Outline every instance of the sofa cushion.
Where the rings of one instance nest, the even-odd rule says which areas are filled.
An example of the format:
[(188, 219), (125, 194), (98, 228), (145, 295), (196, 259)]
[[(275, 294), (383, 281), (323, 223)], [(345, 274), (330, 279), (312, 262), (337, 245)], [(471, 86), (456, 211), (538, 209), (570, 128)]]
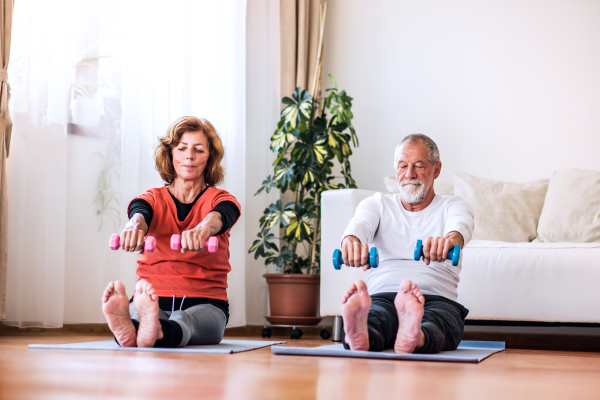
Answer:
[(596, 171), (573, 169), (566, 169), (555, 172), (551, 177), (538, 227), (539, 242), (566, 242), (583, 243), (600, 242), (600, 172)]
[[(472, 240), (466, 245), (462, 254), (462, 267), (458, 289), (458, 302), (469, 309), (468, 319), (483, 320), (496, 320), (600, 323), (600, 299), (597, 288), (600, 280), (600, 243), (514, 243)], [(576, 288), (574, 291), (566, 288)]]
[(522, 183), (516, 183), (488, 180), (460, 172), (454, 172), (454, 193), (460, 196), (473, 207), (475, 214), (475, 228), (473, 234), (473, 240), (491, 240), (509, 242), (529, 242), (537, 236), (537, 228), (548, 186), (548, 179)]
[[(434, 189), (436, 194), (441, 195), (454, 195), (453, 183), (447, 183), (436, 180), (434, 182)], [(385, 176), (384, 179), (384, 183), (388, 192), (391, 193), (399, 193), (399, 189), (396, 180), (395, 176)]]

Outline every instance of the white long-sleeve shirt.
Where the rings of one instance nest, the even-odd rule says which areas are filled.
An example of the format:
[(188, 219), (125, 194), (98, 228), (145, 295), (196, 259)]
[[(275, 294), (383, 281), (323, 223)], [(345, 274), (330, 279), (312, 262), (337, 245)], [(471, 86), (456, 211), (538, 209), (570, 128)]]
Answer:
[(452, 266), (451, 260), (440, 262), (431, 262), (427, 266), (423, 260), (414, 261), (414, 250), (417, 239), (424, 240), (428, 237), (445, 237), (449, 232), (456, 231), (463, 236), (465, 245), (470, 241), (474, 227), (474, 213), (472, 207), (459, 196), (444, 196), (436, 195), (431, 204), (421, 211), (415, 212), (407, 211), (402, 205), (400, 195), (377, 193), (361, 202), (346, 229), (342, 238), (351, 235), (355, 236), (363, 243), (368, 243), (370, 247), (376, 247), (379, 254), (379, 267), (367, 270), (366, 282), (370, 294), (386, 292), (397, 292), (400, 284), (405, 279), (409, 279), (418, 285), (423, 294), (440, 295), (452, 300), (457, 301), (457, 289), (463, 256), (457, 266)]

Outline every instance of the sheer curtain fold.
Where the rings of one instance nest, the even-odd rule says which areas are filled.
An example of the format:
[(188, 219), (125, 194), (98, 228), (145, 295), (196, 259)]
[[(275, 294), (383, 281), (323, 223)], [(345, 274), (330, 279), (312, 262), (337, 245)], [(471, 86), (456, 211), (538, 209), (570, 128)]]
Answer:
[[(245, 182), (243, 170), (245, 137), (245, 0), (222, 1), (164, 0), (78, 0), (20, 0), (15, 15), (13, 51), (10, 76), (14, 96), (11, 104), (15, 117), (13, 148), (8, 164), (10, 208), (7, 308), (7, 323), (16, 326), (58, 327), (65, 323), (104, 323), (99, 300), (108, 281), (117, 280), (124, 282), (130, 295), (137, 279), (135, 255), (110, 251), (106, 244), (111, 233), (120, 231), (126, 221), (126, 209), (130, 200), (144, 190), (164, 185), (154, 167), (153, 150), (158, 138), (174, 119), (187, 114), (206, 118), (216, 126), (226, 146), (227, 177), (224, 186), (244, 204)], [(244, 258), (245, 254), (243, 222), (233, 228), (230, 246), (232, 270), (229, 276), (230, 326), (245, 325)]]
[(12, 120), (9, 111), (10, 89), (7, 71), (9, 61), (11, 38), (14, 0), (0, 0), (0, 320), (5, 319), (7, 273), (8, 263), (8, 198), (6, 176), (6, 160), (9, 154), (11, 133), (12, 129)]

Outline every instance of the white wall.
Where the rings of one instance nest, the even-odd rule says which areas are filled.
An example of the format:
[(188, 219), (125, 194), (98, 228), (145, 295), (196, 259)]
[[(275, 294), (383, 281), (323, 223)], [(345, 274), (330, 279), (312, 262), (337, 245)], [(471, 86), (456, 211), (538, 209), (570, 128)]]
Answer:
[[(279, 119), (280, 104), (279, 83), (279, 0), (248, 0), (247, 4), (246, 59), (247, 74), (246, 79), (247, 90), (246, 101), (246, 213), (244, 217), (246, 225), (246, 248), (250, 248), (259, 230), (259, 220), (265, 208), (278, 197), (277, 193), (254, 195), (268, 175), (273, 173), (271, 164), (275, 157), (269, 148), (271, 136)], [(255, 261), (252, 254), (246, 254), (246, 321), (248, 325), (259, 325), (264, 323), (264, 316), (268, 314), (267, 285), (262, 275), (267, 272), (263, 257)]]
[[(385, 190), (381, 177), (393, 174), (392, 163), (394, 147), (403, 136), (418, 132), (432, 136), (440, 148), (443, 165), (440, 181), (452, 182), (452, 173), (457, 170), (492, 179), (523, 181), (549, 177), (554, 170), (571, 167), (600, 170), (600, 40), (600, 2), (591, 0), (520, 0), (498, 1), (466, 0), (443, 1), (327, 0), (329, 4), (324, 46), (324, 75), (333, 74), (339, 85), (355, 98), (353, 109), (360, 146), (351, 159), (353, 174), (360, 189)], [(323, 87), (329, 87), (329, 81), (325, 78)]]

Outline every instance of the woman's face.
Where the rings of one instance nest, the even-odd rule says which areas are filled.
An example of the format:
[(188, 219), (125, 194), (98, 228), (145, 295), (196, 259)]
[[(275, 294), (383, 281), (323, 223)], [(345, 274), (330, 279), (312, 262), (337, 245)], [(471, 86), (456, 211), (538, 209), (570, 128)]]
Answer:
[(172, 151), (173, 159), (173, 165), (177, 176), (176, 179), (181, 179), (185, 181), (203, 179), (204, 171), (208, 161), (209, 155), (209, 143), (208, 139), (204, 133), (200, 131), (194, 132), (187, 132), (182, 135), (178, 144)]

